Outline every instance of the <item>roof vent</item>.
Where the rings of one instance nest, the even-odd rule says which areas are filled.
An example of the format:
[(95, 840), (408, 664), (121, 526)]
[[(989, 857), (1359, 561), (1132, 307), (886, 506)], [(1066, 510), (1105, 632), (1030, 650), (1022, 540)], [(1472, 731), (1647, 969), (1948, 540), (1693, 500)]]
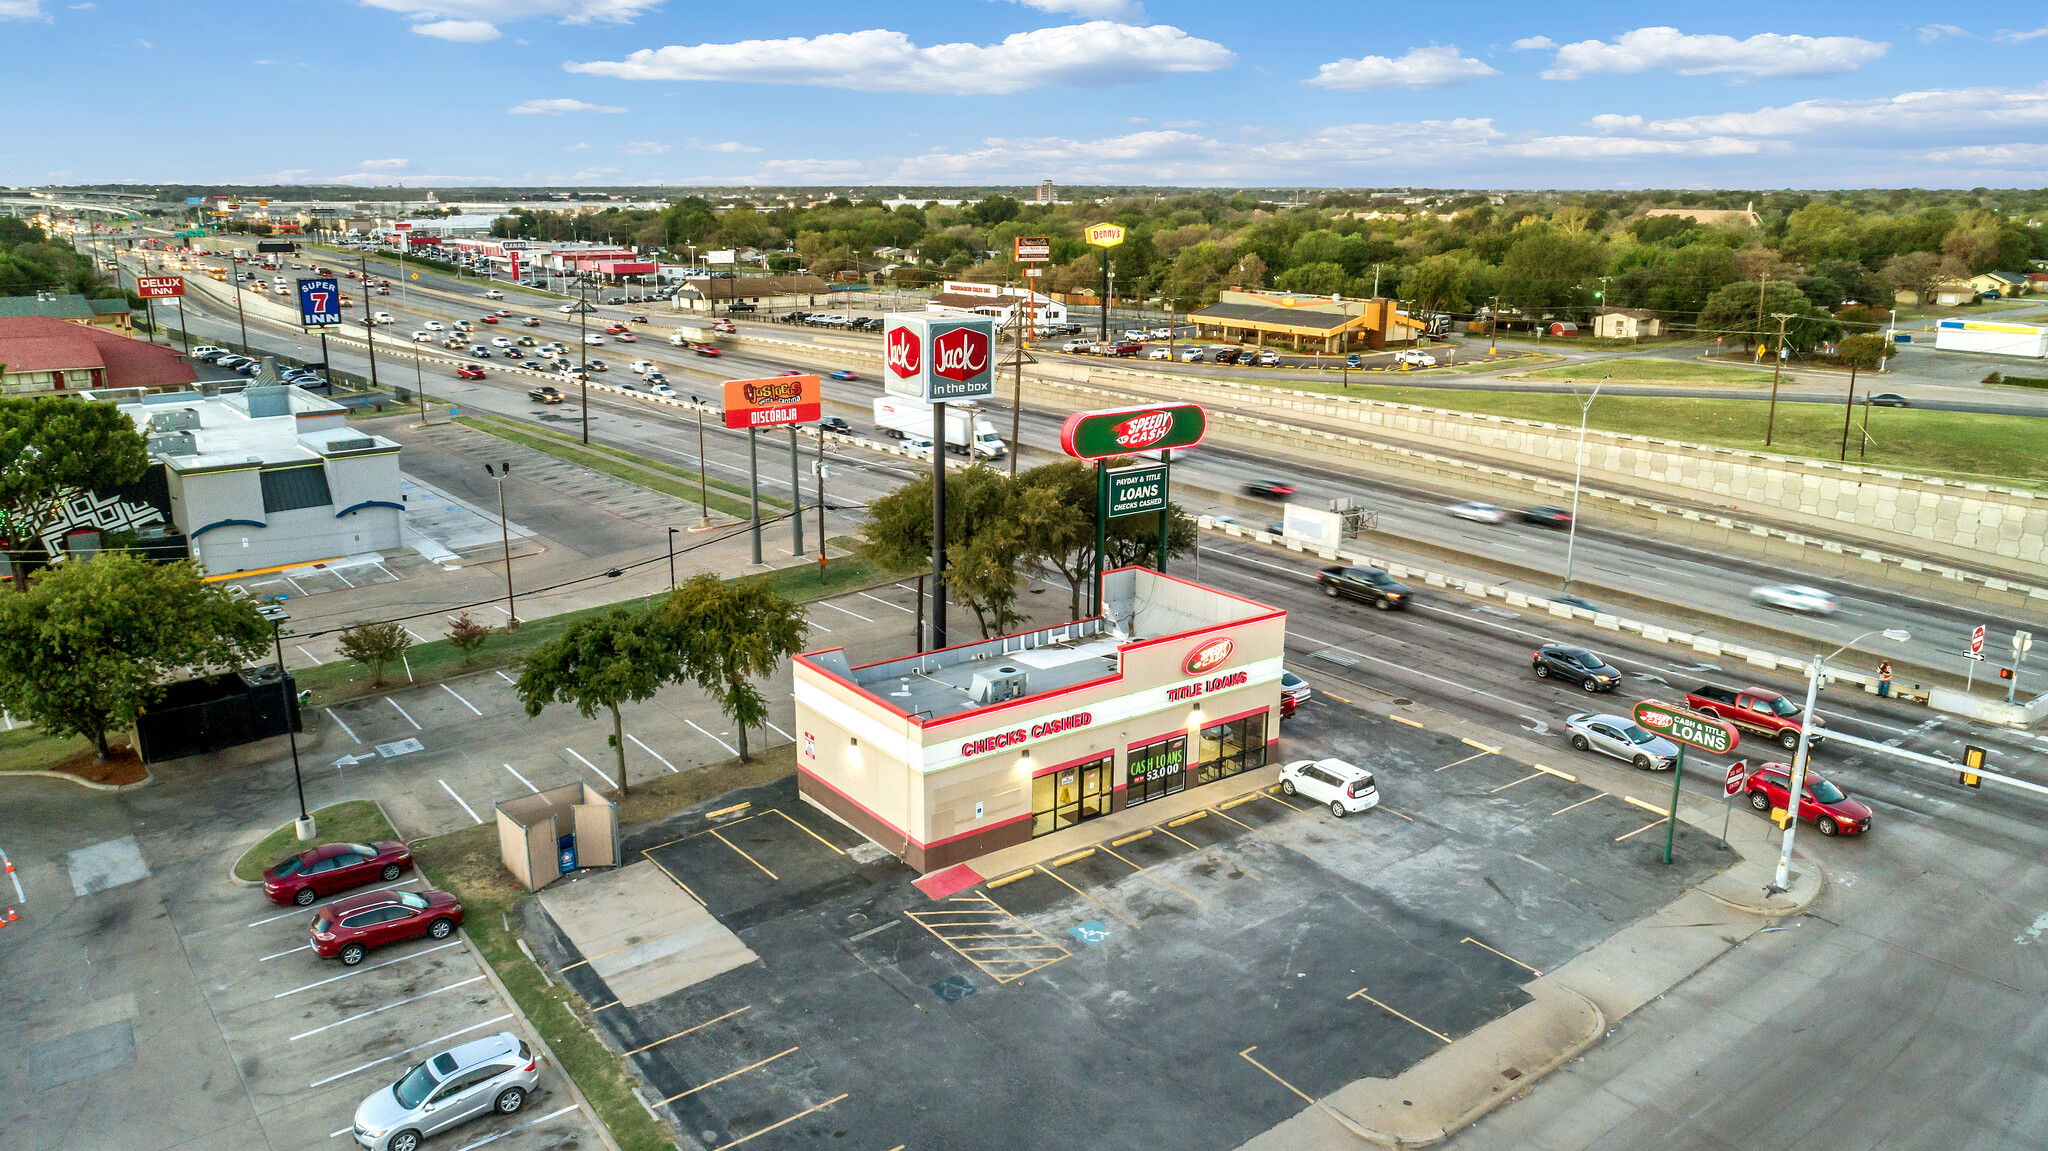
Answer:
[(1005, 666), (994, 671), (977, 673), (971, 678), (970, 695), (977, 704), (993, 704), (1023, 697), (1028, 694), (1026, 673), (1013, 667)]
[(149, 429), (152, 433), (161, 433), (197, 430), (201, 425), (200, 415), (195, 408), (183, 408), (175, 410), (155, 413), (150, 416)]
[(149, 436), (147, 440), (146, 449), (149, 455), (158, 457), (173, 456), (188, 456), (197, 454), (196, 439), (190, 431), (176, 431), (172, 432), (158, 432)]

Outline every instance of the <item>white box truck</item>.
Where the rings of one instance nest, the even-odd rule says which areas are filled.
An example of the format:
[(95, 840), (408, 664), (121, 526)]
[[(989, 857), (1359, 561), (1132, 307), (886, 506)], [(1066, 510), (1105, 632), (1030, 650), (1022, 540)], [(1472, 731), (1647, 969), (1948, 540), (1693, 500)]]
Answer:
[(709, 324), (682, 323), (676, 327), (669, 338), (671, 346), (682, 347), (715, 342), (716, 332)]
[[(985, 459), (1001, 458), (1007, 454), (1007, 445), (997, 434), (993, 423), (983, 416), (979, 408), (970, 404), (947, 404), (946, 409), (946, 445), (949, 451)], [(933, 428), (933, 414), (931, 406), (915, 399), (884, 396), (873, 400), (873, 421), (876, 429), (895, 439), (929, 439)]]

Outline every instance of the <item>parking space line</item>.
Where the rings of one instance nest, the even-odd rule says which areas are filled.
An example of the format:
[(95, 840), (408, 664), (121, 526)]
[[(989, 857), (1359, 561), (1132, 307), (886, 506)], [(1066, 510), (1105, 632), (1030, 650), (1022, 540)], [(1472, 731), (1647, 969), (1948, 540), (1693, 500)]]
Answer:
[(1461, 742), (1476, 749), (1479, 749), (1482, 753), (1496, 755), (1500, 754), (1502, 749), (1483, 744), (1466, 737), (1461, 737)]
[(539, 789), (522, 775), (508, 763), (502, 765), (531, 791), (538, 793)]
[(577, 1109), (576, 1104), (570, 1104), (545, 1115), (537, 1117), (527, 1122), (465, 1145), (455, 1151), (470, 1151), (515, 1133), (568, 1113)]
[(1421, 723), (1396, 714), (1390, 713), (1387, 718), (1407, 725), (1418, 729), (1422, 729), (1426, 726)]
[(1111, 846), (1122, 846), (1128, 843), (1149, 837), (1154, 833), (1152, 829), (1148, 828), (1139, 832), (1111, 841)]
[[(675, 978), (653, 986), (644, 990), (649, 992), (691, 980), (710, 971), (711, 967), (700, 967)], [(613, 1001), (591, 1008), (593, 1012), (605, 1010), (617, 1007), (624, 1002), (622, 998), (615, 998)]]
[(903, 607), (894, 603), (871, 595), (865, 592), (860, 592), (858, 594), (873, 601), (895, 609), (908, 614), (914, 614), (913, 609)]
[(809, 626), (825, 633), (830, 634), (832, 629), (827, 628), (822, 625), (817, 623), (814, 620), (806, 619)]
[[(1071, 956), (1071, 952), (1062, 944), (1042, 934), (985, 894), (951, 897), (947, 902), (985, 905), (980, 907), (938, 908), (928, 911), (905, 911), (906, 915), (999, 984), (1006, 984)], [(1028, 956), (1008, 959), (980, 959), (954, 943), (947, 931), (964, 927), (969, 929), (993, 926), (1013, 926), (1018, 929), (1008, 937), (1021, 942), (1004, 950), (1031, 952)], [(977, 920), (930, 919), (942, 915), (966, 915), (983, 917)], [(1013, 969), (1018, 964), (1026, 965), (1020, 970)], [(1038, 943), (1022, 942), (1034, 939), (1042, 941)], [(1000, 971), (994, 964), (1004, 965)]]
[(362, 742), (349, 726), (337, 716), (331, 708), (322, 708), (350, 739), (359, 746)]
[(790, 733), (782, 729), (771, 721), (764, 719), (763, 722), (770, 728), (774, 730), (786, 739), (795, 739)]
[(461, 941), (457, 940), (452, 942), (441, 944), (423, 951), (388, 960), (369, 967), (360, 967), (342, 974), (273, 995), (273, 999), (280, 999), (366, 972), (375, 970), (460, 945)]
[[(251, 928), (324, 909), (340, 901), (338, 898), (318, 907), (299, 908), (252, 922), (246, 925)], [(372, 888), (355, 894), (367, 894), (409, 885), (421, 881), (421, 876), (416, 876), (385, 886)], [(342, 898), (351, 898), (354, 896), (346, 896)]]
[(1546, 773), (1542, 771), (1536, 771), (1502, 786), (1490, 790), (1487, 794), (1494, 794), (1517, 785), (1522, 782), (1541, 777)]
[(647, 745), (636, 736), (628, 733), (627, 737), (644, 751), (658, 760), (673, 773), (679, 770), (669, 761)]
[(312, 944), (307, 944), (284, 951), (263, 957), (258, 962), (267, 962), (273, 959), (303, 951), (312, 950)]
[(596, 959), (620, 952), (643, 943), (675, 934), (675, 930), (684, 930), (680, 928), (667, 932), (661, 933), (655, 936), (642, 938), (634, 937), (634, 942), (603, 952), (592, 955), (570, 964), (564, 966), (557, 970), (556, 974), (563, 974), (572, 969), (591, 963)]
[(1377, 809), (1410, 822), (1414, 822), (1413, 817), (1406, 815), (1391, 808), (1382, 803)]
[(1667, 822), (1667, 818), (1661, 818), (1633, 831), (1615, 838), (1614, 842), (1620, 842), (1646, 831), (1665, 825)]
[(736, 1147), (753, 1139), (832, 1105), (850, 1096), (847, 1092), (837, 1096), (753, 1133), (735, 1140), (715, 1150), (724, 1151)]
[(1328, 697), (1348, 706), (1355, 706), (1351, 700), (1340, 696), (1337, 696), (1333, 693), (1326, 690), (1323, 694)]
[(1052, 866), (1063, 866), (1095, 854), (1095, 848), (1091, 847), (1070, 854), (1060, 859), (1053, 861)]
[(1540, 976), (1544, 974), (1539, 970), (1477, 940), (1470, 937), (1466, 937), (1459, 942), (1479, 946), (1529, 971), (1535, 975)]
[(1644, 801), (1631, 796), (1624, 795), (1622, 798), (1627, 802), (1649, 811), (1655, 812), (1661, 815), (1667, 813), (1667, 808)]
[(481, 981), (486, 977), (481, 974), (444, 987), (350, 1016), (307, 1032), (292, 1036), (288, 1041), (293, 1042), (316, 1035), (340, 1026), (414, 1002)]
[(515, 684), (518, 682), (501, 670), (495, 672), (509, 684)]
[(445, 780), (437, 780), (442, 788), (463, 807), (466, 812), (470, 814), (475, 823), (480, 824), (484, 822), (464, 800), (452, 790)]
[(323, 663), (318, 656), (308, 650), (302, 645), (295, 645), (295, 647), (312, 660), (317, 666)]
[(771, 878), (779, 882), (779, 877), (764, 865), (728, 840), (716, 829), (712, 829), (710, 833)]
[(612, 788), (617, 786), (616, 782), (593, 763), (572, 748), (565, 748), (566, 751), (607, 782)]
[(702, 1029), (752, 1009), (749, 1005), (721, 1015), (662, 1039), (622, 1053), (622, 1057), (639, 1053)]
[(793, 1046), (772, 1056), (710, 1081), (658, 1101), (655, 1106), (664, 1105), (706, 1089), (777, 1060), (801, 1049), (797, 1046)]
[(652, 849), (642, 850), (643, 857), (656, 866), (666, 876), (701, 906), (707, 906), (702, 898), (650, 854)]
[(1531, 764), (1537, 771), (1546, 773), (1574, 783), (1579, 782), (1578, 777), (1553, 769), (1541, 764)]
[(1265, 791), (1256, 794), (1280, 803), (1284, 806), (1296, 811), (1303, 811), (1305, 809), (1282, 798), (1280, 796), (1269, 791)]
[(844, 855), (845, 851), (816, 833), (778, 808), (770, 809), (770, 810), (832, 850), (837, 854)]
[(1442, 766), (1433, 770), (1440, 771), (1467, 763), (1494, 753), (1486, 752), (1480, 752)]
[(1579, 801), (1566, 807), (1552, 813), (1554, 815), (1562, 814), (1576, 808), (1592, 802), (1607, 795), (1607, 793), (1600, 792), (1584, 800)]
[(1172, 883), (1160, 877), (1149, 869), (1124, 857), (1105, 845), (1101, 850), (1129, 866), (1136, 871), (1173, 890), (1197, 904), (1203, 903), (1204, 901)]
[(872, 618), (852, 612), (828, 601), (818, 601), (821, 605), (867, 622), (875, 622)]
[(1376, 999), (1366, 994), (1367, 988), (1362, 988), (1346, 997), (1349, 999), (1363, 999), (1423, 1030), (1447, 1044), (1453, 1042), (1450, 1038)]
[(686, 718), (685, 722), (690, 726), (726, 749), (730, 753), (737, 756), (737, 750), (717, 736), (713, 735), (693, 721)]
[(1038, 869), (1076, 893), (1101, 907), (1136, 930), (1142, 930), (1142, 925), (1119, 912), (1105, 903), (1042, 866)]
[(441, 1043), (460, 1035), (483, 1028), (513, 1017), (512, 1013), (507, 1013), (489, 1020), (431, 1039), (382, 1058), (374, 1060), (351, 1069), (309, 1084), (309, 1088), (317, 1088), (368, 1069), (382, 1063), (397, 1059), (414, 1051)]
[(386, 700), (410, 723), (414, 726), (416, 730), (423, 730), (423, 727), (412, 717), (406, 711), (393, 697), (387, 696)]
[(1256, 1059), (1251, 1058), (1250, 1052), (1254, 1051), (1259, 1048), (1255, 1045), (1242, 1050), (1239, 1054), (1243, 1058), (1293, 1093), (1312, 1105), (1317, 1101), (1281, 1077)]
[(472, 703), (458, 693), (451, 687), (444, 683), (440, 685), (447, 692), (478, 716), (482, 715), (481, 711), (475, 707)]

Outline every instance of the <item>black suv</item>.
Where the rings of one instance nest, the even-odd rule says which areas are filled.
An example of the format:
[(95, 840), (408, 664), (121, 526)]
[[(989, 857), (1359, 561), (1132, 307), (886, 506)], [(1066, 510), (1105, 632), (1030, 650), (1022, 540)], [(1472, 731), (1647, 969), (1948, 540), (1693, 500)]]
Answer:
[(1345, 596), (1365, 601), (1382, 610), (1401, 610), (1406, 608), (1412, 592), (1409, 587), (1397, 581), (1388, 572), (1368, 567), (1331, 567), (1320, 572), (1316, 579), (1330, 597)]
[(1585, 649), (1546, 644), (1532, 652), (1532, 666), (1537, 678), (1559, 678), (1578, 685), (1588, 693), (1616, 690), (1623, 675), (1618, 669), (1606, 663), (1598, 654)]

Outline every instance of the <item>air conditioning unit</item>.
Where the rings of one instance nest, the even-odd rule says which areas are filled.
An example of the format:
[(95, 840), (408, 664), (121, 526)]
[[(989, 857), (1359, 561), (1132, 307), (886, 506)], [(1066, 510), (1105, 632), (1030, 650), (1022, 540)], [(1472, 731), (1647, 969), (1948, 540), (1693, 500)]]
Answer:
[(345, 439), (336, 439), (328, 441), (326, 445), (327, 451), (331, 453), (359, 451), (371, 449), (375, 444), (374, 438), (366, 437)]
[(198, 411), (192, 408), (183, 408), (175, 410), (155, 413), (151, 415), (149, 423), (149, 432), (160, 433), (196, 430), (202, 425)]
[(975, 673), (971, 680), (970, 693), (975, 702), (984, 705), (1004, 702), (1027, 695), (1027, 676), (1024, 670), (1013, 665), (1001, 665), (993, 669)]
[(188, 431), (154, 433), (147, 438), (146, 449), (148, 454), (155, 457), (174, 456), (188, 456), (197, 454), (195, 435)]

